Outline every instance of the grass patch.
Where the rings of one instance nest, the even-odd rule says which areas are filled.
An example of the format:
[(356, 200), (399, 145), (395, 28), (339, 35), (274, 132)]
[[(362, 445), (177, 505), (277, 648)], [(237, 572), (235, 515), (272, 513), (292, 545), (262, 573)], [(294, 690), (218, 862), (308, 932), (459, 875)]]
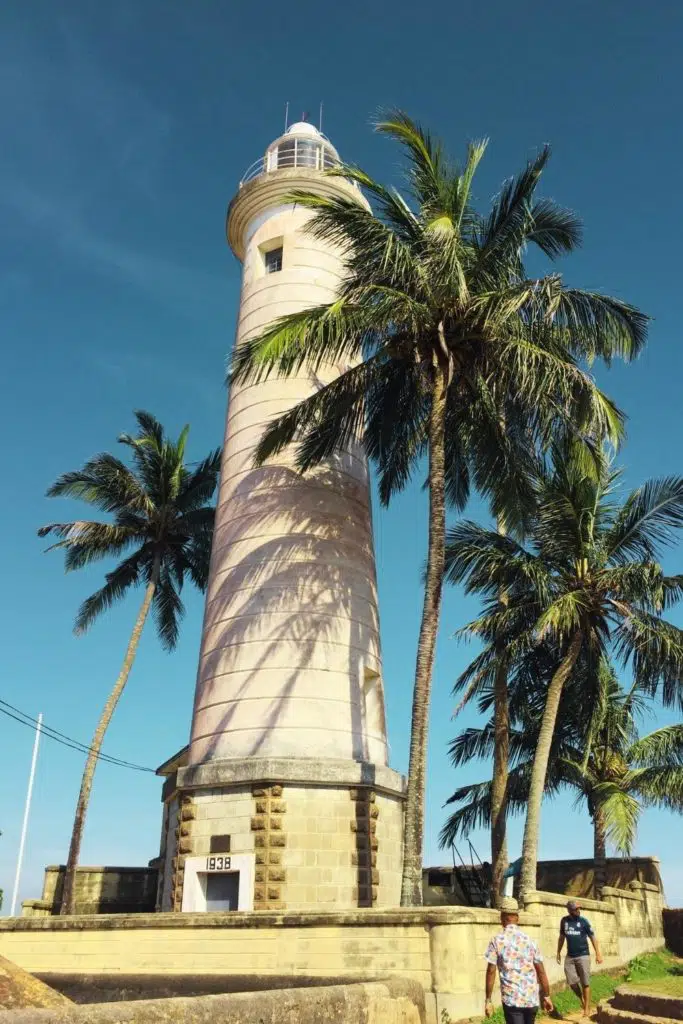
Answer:
[[(618, 986), (624, 982), (625, 978), (624, 972), (620, 972), (617, 976), (606, 973), (593, 975), (591, 979), (591, 995), (592, 1003), (596, 1004), (603, 1000), (611, 997)], [(574, 992), (569, 989), (564, 989), (553, 994), (552, 998), (556, 1013), (561, 1016), (581, 1010), (581, 1004)]]
[(683, 962), (668, 951), (659, 952), (638, 957), (628, 965), (625, 979), (628, 983), (640, 986), (645, 985), (649, 982), (668, 978), (675, 979), (683, 979)]
[[(625, 969), (614, 973), (594, 974), (591, 980), (591, 997), (594, 1005), (605, 999), (610, 998), (618, 987), (626, 982), (645, 988), (649, 987), (673, 995), (683, 994), (683, 962), (668, 951), (662, 951), (655, 953), (642, 955), (630, 962)], [(552, 998), (557, 1018), (581, 1010), (580, 1001), (569, 988), (553, 993)], [(498, 1008), (490, 1019), (491, 1024), (504, 1024), (503, 1008)], [(671, 986), (664, 989), (662, 985)]]
[(679, 976), (671, 976), (660, 979), (656, 981), (642, 982), (638, 983), (635, 987), (655, 994), (661, 994), (683, 998), (683, 973)]
[(663, 994), (683, 998), (683, 961), (679, 960), (674, 960), (667, 975), (663, 977), (653, 978), (643, 978), (641, 977), (636, 980), (631, 980), (630, 984), (639, 989), (657, 994)]

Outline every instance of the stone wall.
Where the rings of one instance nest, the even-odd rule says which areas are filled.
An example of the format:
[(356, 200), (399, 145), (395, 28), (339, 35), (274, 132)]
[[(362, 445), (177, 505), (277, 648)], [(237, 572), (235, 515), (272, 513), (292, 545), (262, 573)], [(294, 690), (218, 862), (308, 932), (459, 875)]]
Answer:
[(284, 1019), (290, 1024), (344, 1024), (351, 1020), (363, 1024), (425, 1024), (425, 1001), (423, 989), (415, 983), (399, 979), (379, 983), (321, 987), (314, 992), (304, 989), (223, 995), (212, 995), (196, 998), (178, 998), (82, 1006), (63, 1006), (56, 1012), (45, 1010), (35, 1013), (28, 1010), (10, 1011), (2, 1016), (5, 1024), (102, 1024), (183, 1024), (190, 1021), (206, 1024), (280, 1024)]
[[(476, 890), (483, 885), (487, 890), (491, 880), (491, 866), (487, 863), (474, 865), (460, 864), (456, 875), (451, 865), (424, 867), (423, 872), (423, 903), (430, 906), (467, 905), (471, 902), (461, 883), (463, 880)], [(599, 898), (595, 891), (594, 859), (539, 861), (537, 876), (537, 886), (540, 891), (563, 894), (582, 898)], [(631, 859), (608, 858), (606, 864), (606, 884), (613, 888), (627, 889), (633, 881), (651, 884), (663, 890), (659, 860), (654, 857), (636, 857)], [(519, 881), (518, 876), (515, 880), (515, 895), (518, 895)]]
[[(88, 978), (137, 975), (149, 984), (162, 977), (166, 987), (175, 979), (181, 992), (187, 976), (222, 977), (227, 988), (273, 987), (285, 977), (299, 984), (404, 977), (417, 981), (430, 996), (432, 1020), (439, 1018), (444, 1009), (454, 1021), (481, 1013), (485, 965), (483, 954), (490, 938), (500, 926), (497, 913), (489, 909), (445, 908), (369, 909), (333, 913), (167, 914), (107, 917), (0, 920), (0, 953), (52, 983), (61, 976), (73, 978), (75, 971)], [(634, 955), (662, 946), (661, 894), (646, 886), (628, 891), (610, 890), (604, 902), (583, 902), (605, 952), (605, 970), (617, 967)], [(564, 900), (559, 894), (537, 893), (532, 894), (520, 924), (538, 941), (545, 956), (551, 984), (562, 981), (562, 969), (554, 959)]]
[[(116, 913), (124, 914), (149, 912), (155, 909), (158, 871), (157, 867), (140, 868), (136, 867), (80, 867), (76, 869), (74, 888), (75, 894), (75, 912), (80, 915)], [(42, 897), (38, 900), (26, 900), (22, 906), (23, 916), (48, 917), (59, 913), (65, 870), (63, 866), (49, 866), (45, 869)]]
[(627, 891), (609, 887), (603, 888), (602, 892), (604, 901), (615, 909), (616, 917), (616, 931), (618, 942), (618, 954), (621, 960), (627, 961), (643, 952), (660, 948), (663, 944), (663, 897), (658, 887), (647, 883), (632, 881)]
[(173, 862), (177, 854), (177, 831), (179, 826), (180, 802), (178, 795), (174, 793), (163, 805), (161, 841), (160, 845), (159, 864), (155, 909), (159, 910), (172, 905), (172, 896), (174, 881), (174, 873)]
[[(594, 860), (592, 858), (563, 860), (543, 861), (538, 862), (537, 879), (537, 886), (542, 891), (562, 893), (583, 898), (595, 897)], [(606, 862), (606, 884), (614, 888), (627, 889), (631, 882), (635, 881), (647, 883), (663, 888), (660, 872), (660, 860), (655, 857), (634, 857), (629, 859), (617, 858), (608, 858)]]

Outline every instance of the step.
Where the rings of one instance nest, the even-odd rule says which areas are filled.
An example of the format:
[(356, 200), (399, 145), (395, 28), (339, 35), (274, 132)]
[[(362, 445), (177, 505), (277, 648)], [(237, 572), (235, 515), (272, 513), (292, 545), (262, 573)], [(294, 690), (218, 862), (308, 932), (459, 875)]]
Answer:
[(608, 1001), (603, 1001), (598, 1005), (597, 1016), (598, 1024), (672, 1024), (679, 1018), (673, 1018), (642, 1013), (634, 1010), (621, 1010), (616, 1008)]
[(656, 981), (652, 983), (653, 991), (648, 992), (626, 985), (620, 986), (616, 991), (612, 999), (612, 1004), (615, 1009), (629, 1011), (656, 1017), (661, 1017), (673, 1020), (683, 1020), (683, 998), (656, 992)]

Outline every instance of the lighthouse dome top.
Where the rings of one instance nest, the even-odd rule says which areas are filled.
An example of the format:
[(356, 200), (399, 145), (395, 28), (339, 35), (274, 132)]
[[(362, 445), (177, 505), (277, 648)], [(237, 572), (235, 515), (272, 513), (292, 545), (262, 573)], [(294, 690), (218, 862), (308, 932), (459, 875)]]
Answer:
[(285, 133), (287, 135), (292, 135), (305, 136), (322, 139), (323, 137), (320, 131), (312, 124), (306, 121), (293, 122), (294, 123), (288, 127)]
[(259, 159), (247, 169), (240, 183), (240, 187), (255, 178), (278, 171), (298, 168), (316, 171), (325, 171), (340, 164), (340, 158), (336, 149), (321, 131), (307, 121), (298, 121), (289, 126), (284, 133), (269, 145), (263, 158)]

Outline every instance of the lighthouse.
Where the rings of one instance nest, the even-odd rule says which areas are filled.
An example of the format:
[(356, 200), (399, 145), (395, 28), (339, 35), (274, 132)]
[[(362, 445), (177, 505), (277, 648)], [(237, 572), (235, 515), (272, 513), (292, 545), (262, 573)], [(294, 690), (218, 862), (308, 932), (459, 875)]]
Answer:
[[(232, 385), (228, 401), (222, 466), (189, 747), (158, 769), (166, 778), (158, 907), (163, 910), (308, 910), (399, 905), (404, 779), (388, 767), (386, 726), (368, 468), (361, 445), (351, 445), (315, 469), (300, 474), (291, 449), (256, 467), (253, 453), (268, 423), (334, 379), (345, 367), (329, 363), (313, 371), (305, 366), (293, 376)], [(294, 123), (246, 173), (227, 211), (227, 240), (243, 269), (235, 345), (259, 334), (279, 316), (332, 302), (345, 273), (341, 251), (308, 231), (311, 211), (290, 202), (291, 193), (301, 190), (366, 202), (353, 182), (324, 173), (341, 162), (333, 145), (310, 123)]]

